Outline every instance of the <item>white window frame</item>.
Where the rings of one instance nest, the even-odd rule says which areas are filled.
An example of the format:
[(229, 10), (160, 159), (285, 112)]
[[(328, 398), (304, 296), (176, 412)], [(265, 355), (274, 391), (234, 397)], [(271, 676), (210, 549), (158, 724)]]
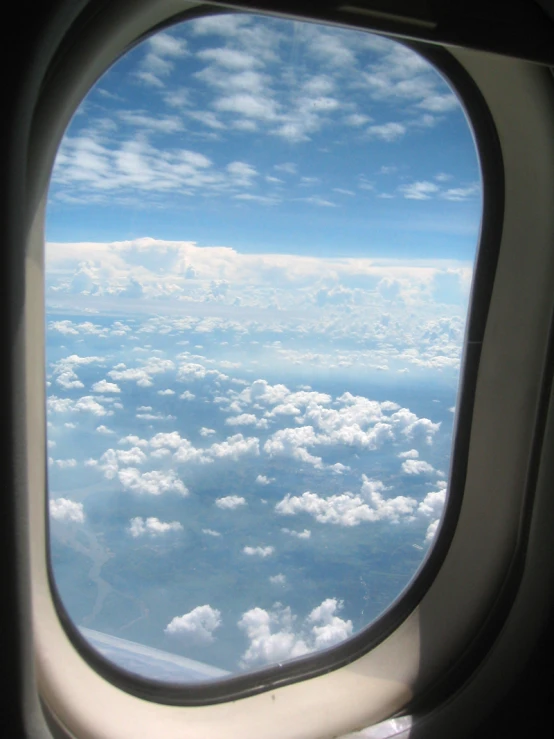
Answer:
[[(56, 50), (63, 47), (54, 31), (45, 41), (42, 89), (31, 90), (28, 110), (33, 122), (28, 141), (23, 243), (18, 244), (24, 263), (24, 304), (19, 336), (23, 353), (18, 393), (25, 398), (19, 447), (18, 493), (27, 509), (21, 526), (22, 558), (29, 557), (32, 624), (36, 688), (50, 721), (71, 736), (104, 738), (183, 737), (191, 738), (332, 737), (379, 722), (410, 707), (422, 715), (411, 735), (460, 737), (479, 713), (467, 711), (468, 701), (486, 689), (491, 696), (508, 680), (533, 644), (532, 629), (544, 620), (552, 601), (554, 501), (549, 493), (549, 459), (540, 453), (554, 438), (553, 412), (544, 410), (550, 398), (551, 318), (554, 311), (554, 212), (547, 194), (554, 191), (554, 101), (549, 70), (527, 62), (461, 49), (448, 50), (471, 75), (489, 106), (499, 137), (505, 172), (505, 207), (499, 257), (478, 370), (464, 493), (456, 529), (440, 570), (419, 603), (395, 630), (361, 658), (330, 672), (253, 694), (236, 701), (200, 706), (160, 704), (120, 690), (97, 673), (75, 647), (62, 626), (52, 598), (47, 560), (46, 515), (44, 316), (44, 214), (49, 177), (57, 148), (70, 117), (97, 77), (137, 38), (193, 4), (174, 0), (114, 0), (79, 28), (69, 32), (61, 63), (52, 65)], [(534, 141), (534, 147), (521, 146), (526, 137)]]

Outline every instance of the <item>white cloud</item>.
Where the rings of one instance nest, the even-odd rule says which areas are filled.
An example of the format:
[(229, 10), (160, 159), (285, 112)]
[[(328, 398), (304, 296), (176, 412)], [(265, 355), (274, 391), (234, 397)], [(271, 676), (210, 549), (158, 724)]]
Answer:
[(115, 433), (116, 432), (103, 425), (98, 425), (100, 426), (96, 427), (96, 432), (105, 435), (110, 435)]
[(68, 521), (78, 523), (83, 523), (85, 519), (82, 503), (78, 503), (66, 498), (61, 497), (50, 501), (49, 506), (50, 516), (56, 520), (63, 521)]
[(267, 485), (275, 481), (274, 478), (270, 478), (264, 475), (259, 474), (256, 478), (255, 482), (260, 485)]
[(247, 504), (245, 498), (235, 495), (231, 495), (216, 499), (215, 504), (218, 507), (225, 510), (231, 510)]
[(412, 449), (398, 454), (398, 457), (402, 459), (416, 459), (419, 457), (419, 453), (416, 449)]
[(125, 444), (129, 444), (133, 446), (140, 447), (144, 448), (148, 446), (148, 441), (139, 437), (135, 435), (128, 435), (123, 437), (119, 440), (118, 444), (122, 445)]
[(438, 484), (438, 490), (429, 492), (418, 506), (418, 513), (428, 517), (439, 518), (442, 514), (445, 503), (447, 488), (447, 483), (441, 480)]
[(250, 69), (260, 64), (260, 59), (248, 53), (227, 48), (213, 48), (200, 51), (197, 55), (200, 58), (215, 62), (224, 67), (235, 70)]
[(206, 529), (202, 529), (202, 533), (214, 537), (220, 537), (221, 533), (211, 529), (207, 528)]
[(161, 390), (157, 391), (157, 394), (161, 396), (171, 396), (175, 394), (175, 391), (171, 389), (163, 389), (165, 390)]
[(280, 573), (279, 574), (272, 576), (269, 577), (269, 581), (273, 584), (280, 585), (285, 585), (286, 583), (286, 577), (284, 574)]
[(372, 138), (376, 138), (388, 142), (392, 142), (401, 138), (406, 134), (407, 130), (406, 126), (397, 122), (388, 122), (388, 123), (377, 125), (377, 124), (370, 126), (366, 129), (368, 135)]
[(223, 442), (219, 443), (215, 443), (206, 451), (212, 458), (221, 459), (229, 459), (236, 461), (241, 457), (248, 454), (259, 455), (259, 440), (254, 437), (245, 438), (242, 434), (236, 434), (228, 438)]
[(199, 431), (199, 434), (203, 437), (207, 437), (216, 433), (217, 432), (213, 429), (205, 427), (201, 427)]
[[(309, 648), (303, 639), (296, 636), (292, 630), (293, 618), (289, 608), (279, 612), (269, 612), (263, 609), (256, 607), (244, 613), (238, 623), (239, 628), (245, 632), (249, 640), (249, 645), (242, 657), (240, 663), (243, 668), (255, 666), (282, 662), (288, 659), (302, 656), (309, 652)], [(274, 626), (281, 629), (272, 632)]]
[(168, 522), (163, 522), (155, 517), (149, 517), (146, 520), (140, 517), (135, 517), (130, 520), (129, 533), (135, 538), (147, 534), (153, 536), (157, 536), (169, 533), (183, 530), (183, 526), (178, 521)]
[(451, 188), (440, 193), (440, 197), (444, 199), (457, 202), (461, 202), (472, 199), (481, 194), (481, 187), (480, 183), (474, 183), (465, 187)]
[(314, 649), (325, 649), (343, 641), (351, 635), (353, 630), (353, 626), (351, 620), (345, 621), (335, 614), (342, 609), (343, 603), (334, 598), (329, 598), (324, 601), (318, 607), (314, 608), (308, 617), (307, 621), (314, 624), (312, 628), (313, 646)]
[(307, 529), (300, 531), (291, 530), (287, 528), (280, 529), (285, 533), (293, 537), (301, 539), (309, 539), (311, 536), (311, 531)]
[(196, 396), (191, 392), (187, 390), (180, 395), (179, 394), (179, 399), (186, 400), (193, 400)]
[(272, 555), (275, 550), (273, 546), (259, 546), (253, 547), (249, 546), (245, 546), (242, 551), (245, 554), (249, 556), (258, 556), (262, 558), (265, 558)]
[(428, 200), (432, 196), (439, 192), (439, 188), (435, 183), (428, 181), (418, 181), (410, 184), (399, 187), (399, 190), (406, 199), (419, 200)]
[(436, 519), (430, 523), (427, 529), (425, 540), (427, 542), (433, 541), (436, 535), (440, 521), (439, 519)]
[(373, 522), (383, 520), (388, 520), (395, 523), (404, 518), (412, 517), (417, 504), (415, 499), (404, 496), (397, 496), (393, 498), (384, 498), (381, 493), (387, 488), (379, 481), (369, 479), (364, 475), (360, 495), (349, 492), (323, 497), (311, 492), (306, 492), (299, 496), (292, 496), (288, 493), (275, 507), (275, 511), (282, 515), (295, 515), (299, 513), (307, 513), (313, 516), (319, 523), (328, 523), (347, 527), (356, 526), (363, 522)]
[(126, 468), (119, 470), (118, 475), (120, 481), (124, 489), (141, 494), (145, 494), (157, 496), (166, 493), (176, 493), (184, 497), (189, 494), (188, 489), (177, 476), (173, 470), (163, 471), (157, 470), (141, 473), (137, 468)]
[(225, 420), (225, 424), (233, 426), (246, 425), (252, 425), (258, 428), (267, 428), (268, 424), (267, 419), (259, 419), (253, 414), (244, 413), (237, 416), (229, 417)]
[(50, 396), (47, 400), (47, 407), (49, 412), (89, 412), (96, 416), (113, 415), (113, 411), (105, 409), (96, 399), (91, 396), (84, 396), (75, 401), (69, 398), (59, 398), (56, 396)]
[[(299, 657), (316, 650), (331, 647), (349, 637), (353, 631), (352, 622), (341, 619), (337, 614), (343, 606), (342, 602), (334, 598), (328, 598), (312, 611), (299, 627), (296, 627), (297, 617), (293, 615), (290, 608), (277, 605), (270, 611), (257, 607), (244, 613), (238, 623), (239, 628), (245, 632), (249, 640), (249, 644), (240, 661), (240, 666), (246, 668), (282, 662)], [(284, 584), (279, 575), (269, 579), (276, 584)]]
[(402, 464), (401, 468), (403, 473), (410, 475), (430, 474), (435, 471), (432, 465), (422, 460), (414, 459), (406, 459)]
[(214, 640), (213, 632), (221, 626), (221, 612), (217, 609), (213, 608), (209, 605), (203, 605), (195, 608), (182, 616), (173, 618), (164, 630), (167, 635), (176, 637), (189, 643), (202, 644), (211, 644)]

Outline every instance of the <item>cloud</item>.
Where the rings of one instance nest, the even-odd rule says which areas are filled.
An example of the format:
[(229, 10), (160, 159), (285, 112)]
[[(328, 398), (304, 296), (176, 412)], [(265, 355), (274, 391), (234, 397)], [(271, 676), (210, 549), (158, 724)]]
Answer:
[(214, 537), (220, 537), (221, 533), (211, 529), (207, 528), (206, 529), (202, 529), (202, 533)]
[(443, 481), (439, 481), (437, 484), (438, 490), (427, 493), (424, 499), (419, 505), (417, 511), (421, 514), (427, 517), (438, 518), (442, 515), (445, 503), (447, 488), (447, 483)]
[(416, 449), (412, 449), (407, 451), (399, 453), (397, 456), (402, 459), (416, 459), (419, 457), (419, 453)]
[(236, 434), (233, 436), (229, 437), (223, 442), (219, 443), (215, 443), (207, 450), (207, 454), (214, 459), (229, 459), (236, 462), (240, 457), (251, 454), (255, 455), (259, 455), (259, 440), (254, 437), (245, 438), (242, 434)]
[[(334, 598), (329, 598), (313, 609), (300, 625), (296, 626), (298, 620), (289, 607), (276, 606), (270, 611), (257, 607), (244, 613), (238, 623), (238, 627), (245, 632), (249, 640), (249, 644), (240, 661), (240, 667), (246, 668), (282, 662), (302, 656), (318, 649), (325, 649), (343, 641), (353, 633), (353, 626), (350, 620), (341, 619), (337, 614), (343, 607), (343, 603)], [(278, 574), (271, 581), (277, 584), (283, 584)]]
[(195, 608), (182, 616), (173, 618), (163, 631), (169, 636), (177, 637), (187, 643), (198, 644), (211, 644), (214, 640), (213, 632), (221, 626), (221, 612), (217, 609), (213, 608), (209, 605), (202, 605)]
[[(64, 358), (52, 364), (53, 373), (56, 378), (56, 383), (65, 389), (72, 389), (83, 388), (84, 384), (80, 381), (75, 371), (76, 367), (83, 366), (103, 361), (101, 357), (92, 356), (86, 357), (81, 357), (75, 354)], [(71, 328), (64, 323), (66, 322), (61, 322), (56, 326), (60, 333), (64, 333), (64, 330), (70, 332)], [(51, 331), (54, 327), (51, 323), (48, 327)], [(78, 335), (78, 330), (74, 332)]]
[(176, 65), (170, 60), (187, 55), (186, 41), (175, 37), (167, 32), (159, 32), (148, 39), (146, 46), (147, 52), (143, 58), (138, 69), (134, 74), (137, 79), (147, 85), (162, 89), (165, 85), (161, 78), (169, 76)]
[(403, 473), (410, 475), (429, 474), (435, 472), (433, 466), (426, 462), (422, 460), (414, 459), (406, 459), (402, 464), (401, 468)]
[(398, 496), (391, 498), (384, 498), (382, 493), (386, 488), (380, 481), (372, 480), (364, 475), (362, 487), (359, 494), (348, 492), (324, 497), (308, 491), (299, 496), (286, 495), (274, 508), (277, 513), (283, 515), (295, 515), (299, 513), (306, 513), (312, 516), (320, 523), (338, 525), (346, 527), (356, 526), (363, 522), (374, 522), (382, 520), (388, 520), (397, 524), (402, 518), (412, 517), (418, 503), (414, 498), (403, 496)]
[(205, 437), (207, 437), (216, 433), (217, 432), (213, 429), (205, 427), (200, 427), (199, 432), (200, 436)]
[(50, 516), (54, 519), (60, 521), (66, 521), (78, 523), (84, 523), (85, 517), (82, 503), (78, 503), (66, 498), (61, 497), (53, 500), (50, 500), (49, 507)]
[(50, 396), (47, 400), (47, 408), (49, 412), (61, 413), (72, 412), (89, 412), (96, 416), (113, 415), (113, 411), (105, 409), (96, 399), (91, 396), (84, 396), (75, 401), (69, 398), (60, 398), (56, 396)]
[(392, 142), (401, 138), (406, 134), (407, 130), (406, 125), (396, 122), (388, 122), (388, 123), (377, 125), (377, 124), (370, 126), (366, 129), (367, 134), (372, 138), (376, 138), (388, 142)]
[(155, 517), (149, 517), (146, 520), (140, 517), (135, 517), (130, 520), (129, 533), (135, 538), (145, 535), (157, 536), (169, 533), (183, 530), (183, 526), (178, 521), (168, 522), (163, 522)]
[(300, 539), (309, 539), (311, 536), (311, 531), (307, 529), (300, 531), (301, 532), (285, 528), (280, 529), (285, 533), (293, 537)]
[(438, 528), (440, 521), (439, 519), (436, 519), (430, 523), (427, 529), (425, 539), (426, 542), (430, 542), (433, 541), (437, 533)]
[(177, 476), (173, 470), (164, 471), (158, 470), (141, 473), (138, 469), (129, 467), (119, 470), (118, 477), (124, 489), (137, 493), (157, 496), (167, 493), (176, 493), (184, 497), (189, 495), (188, 489)]
[(106, 380), (102, 380), (93, 384), (92, 389), (93, 392), (102, 393), (120, 393), (121, 391), (118, 385), (114, 383), (111, 383)]
[(274, 478), (268, 478), (267, 476), (259, 474), (256, 478), (255, 482), (260, 485), (267, 485), (275, 481)]
[(121, 438), (118, 443), (120, 445), (129, 444), (133, 446), (144, 448), (148, 446), (148, 441), (139, 437), (135, 435), (128, 435)]
[(407, 185), (402, 186), (398, 189), (406, 199), (419, 200), (428, 200), (432, 196), (439, 192), (439, 188), (435, 183), (428, 181), (418, 181)]
[(247, 504), (245, 498), (235, 495), (231, 495), (216, 499), (215, 504), (218, 507), (225, 510), (231, 510)]
[(286, 583), (286, 576), (282, 573), (269, 577), (269, 581), (273, 584), (280, 585), (285, 585)]
[(115, 432), (104, 425), (99, 425), (96, 429), (97, 433), (103, 434), (104, 435), (108, 435), (115, 434)]
[(260, 59), (248, 53), (227, 48), (214, 48), (202, 50), (196, 55), (201, 59), (215, 62), (219, 65), (230, 69), (237, 70), (250, 69), (260, 64)]
[(258, 428), (268, 428), (268, 423), (266, 419), (259, 419), (253, 414), (244, 413), (237, 416), (229, 417), (225, 420), (225, 424), (234, 426), (245, 425), (252, 425)]
[(242, 551), (245, 554), (249, 556), (257, 556), (263, 558), (265, 558), (272, 555), (275, 550), (273, 546), (259, 546), (253, 547), (249, 546), (245, 546)]
[(451, 188), (440, 193), (440, 197), (446, 200), (457, 202), (462, 202), (473, 199), (481, 194), (482, 189), (480, 183), (474, 183), (465, 187)]

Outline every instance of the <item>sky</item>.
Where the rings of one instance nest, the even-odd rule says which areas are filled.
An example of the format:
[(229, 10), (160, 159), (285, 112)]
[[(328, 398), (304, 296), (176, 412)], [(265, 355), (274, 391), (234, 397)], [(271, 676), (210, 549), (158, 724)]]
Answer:
[(419, 56), (398, 43), (362, 32), (326, 28), (318, 25), (236, 14), (213, 16), (191, 21), (157, 34), (124, 56), (100, 79), (78, 109), (60, 147), (52, 180), (47, 225), (48, 241), (116, 241), (148, 237), (170, 240), (193, 239), (202, 246), (225, 246), (244, 251), (328, 255), (472, 259), (480, 218), (480, 176), (472, 134), (457, 98), (440, 74)]
[[(401, 44), (366, 33), (248, 15), (215, 15), (164, 29), (123, 56), (96, 84), (76, 111), (58, 151), (49, 193), (46, 246), (47, 395), (52, 568), (63, 601), (74, 622), (115, 661), (148, 674), (147, 659), (158, 660), (157, 670), (199, 680), (296, 658), (333, 646), (372, 623), (404, 590), (424, 562), (439, 529), (447, 492), (464, 332), (481, 217), (480, 172), (471, 129), (455, 93), (432, 66)], [(181, 657), (162, 669), (158, 649)], [(130, 642), (142, 645), (133, 658), (122, 657)]]

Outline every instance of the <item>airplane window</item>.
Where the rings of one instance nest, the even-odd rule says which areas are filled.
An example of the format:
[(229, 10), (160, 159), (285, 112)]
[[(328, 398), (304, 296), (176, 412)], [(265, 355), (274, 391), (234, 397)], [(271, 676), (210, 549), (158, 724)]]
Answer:
[(246, 14), (221, 14), (190, 20), (156, 33), (126, 53), (93, 87), (76, 112), (60, 145), (51, 180), (47, 217), (46, 284), (50, 563), (61, 607), (91, 646), (114, 664), (139, 676), (182, 684), (211, 681), (300, 658), (340, 644), (375, 621), (413, 581), (437, 537), (447, 492), (464, 331), (482, 210), (480, 170), (471, 128), (458, 98), (440, 73), (421, 55), (399, 43), (369, 33)]

